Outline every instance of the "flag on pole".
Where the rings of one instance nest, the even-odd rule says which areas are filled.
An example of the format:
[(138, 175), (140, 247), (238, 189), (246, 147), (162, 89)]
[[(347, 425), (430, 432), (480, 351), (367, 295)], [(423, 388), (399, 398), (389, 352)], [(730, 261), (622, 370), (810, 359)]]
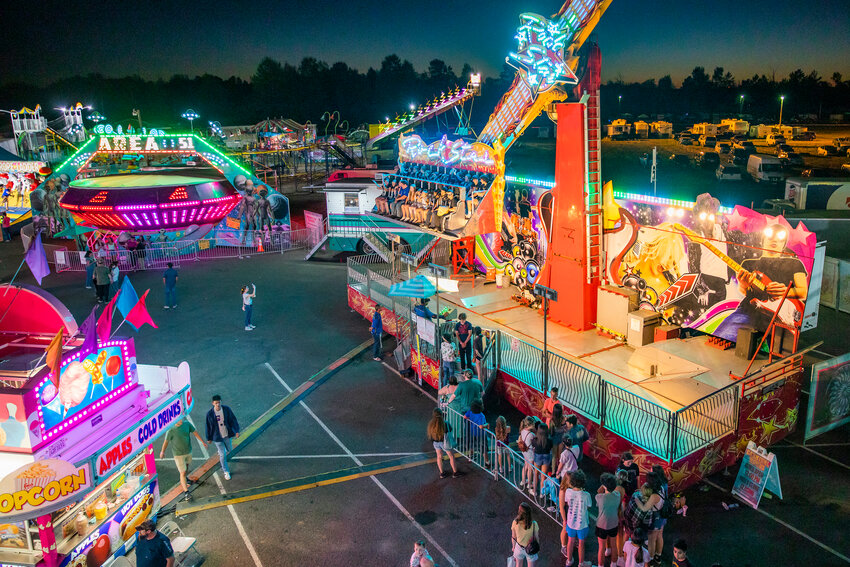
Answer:
[(46, 363), (52, 372), (52, 376), (51, 380), (57, 387), (59, 383), (59, 373), (63, 351), (63, 331), (61, 328), (49, 344), (46, 350)]
[(147, 289), (136, 304), (125, 318), (125, 320), (136, 328), (139, 329), (146, 323), (155, 328), (158, 328), (151, 318), (145, 304), (146, 298), (150, 290)]
[(80, 331), (84, 334), (84, 341), (81, 347), (81, 351), (84, 356), (97, 350), (97, 332), (96, 311), (96, 307), (94, 307), (89, 315), (80, 327)]
[[(125, 275), (120, 290), (120, 297), (117, 303), (117, 307), (120, 313), (126, 318), (133, 308), (137, 303), (139, 299), (137, 293), (130, 280), (129, 276)], [(134, 330), (139, 330), (135, 327), (134, 325)]]
[(25, 260), (38, 284), (41, 285), (42, 279), (46, 276), (50, 274), (50, 271), (41, 238), (41, 233), (37, 232), (35, 237), (25, 255)]
[(97, 321), (97, 335), (100, 341), (103, 342), (107, 341), (110, 337), (112, 325), (112, 318), (116, 302), (119, 298), (121, 294), (121, 289), (119, 289), (115, 296), (107, 304)]

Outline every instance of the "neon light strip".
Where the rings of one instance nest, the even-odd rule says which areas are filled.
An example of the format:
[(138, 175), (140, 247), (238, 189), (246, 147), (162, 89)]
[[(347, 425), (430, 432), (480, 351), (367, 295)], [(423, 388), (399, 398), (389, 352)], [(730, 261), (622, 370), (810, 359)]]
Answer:
[[(682, 208), (691, 209), (697, 204), (694, 202), (643, 195), (618, 191), (614, 191), (614, 198), (643, 203), (678, 207)], [(725, 214), (733, 214), (734, 208), (720, 206), (719, 212)]]
[(511, 176), (505, 175), (505, 182), (518, 183), (528, 185), (548, 188), (552, 189), (556, 187), (554, 182), (533, 179), (521, 177)]

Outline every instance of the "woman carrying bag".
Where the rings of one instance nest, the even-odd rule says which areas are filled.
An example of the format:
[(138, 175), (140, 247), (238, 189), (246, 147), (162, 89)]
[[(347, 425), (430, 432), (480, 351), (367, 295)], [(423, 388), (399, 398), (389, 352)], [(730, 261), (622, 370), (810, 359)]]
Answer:
[(531, 506), (526, 502), (522, 502), (519, 506), (518, 514), (511, 526), (512, 542), (512, 556), (508, 557), (507, 563), (508, 567), (522, 567), (525, 558), (528, 567), (536, 566), (539, 556), (539, 528), (537, 522), (533, 521)]

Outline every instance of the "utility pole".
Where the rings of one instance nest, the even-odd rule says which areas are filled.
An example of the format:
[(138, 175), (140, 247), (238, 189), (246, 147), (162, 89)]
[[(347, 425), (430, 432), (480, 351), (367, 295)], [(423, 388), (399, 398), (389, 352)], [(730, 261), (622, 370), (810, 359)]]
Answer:
[(543, 369), (543, 387), (544, 397), (549, 390), (549, 374), (548, 351), (547, 320), (548, 316), (549, 300), (557, 301), (558, 295), (556, 290), (536, 283), (533, 290), (534, 295), (543, 297), (544, 305), (544, 343), (542, 363)]

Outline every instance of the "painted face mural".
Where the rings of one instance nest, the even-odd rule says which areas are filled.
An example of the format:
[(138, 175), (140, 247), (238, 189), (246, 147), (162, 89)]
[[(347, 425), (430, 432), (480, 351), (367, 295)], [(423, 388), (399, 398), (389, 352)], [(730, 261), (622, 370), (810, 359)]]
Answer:
[(736, 342), (738, 329), (748, 326), (764, 332), (776, 310), (778, 320), (785, 325), (801, 327), (814, 261), (816, 237), (801, 221), (794, 229), (785, 218), (761, 214), (745, 207), (723, 208), (718, 200), (707, 194), (701, 194), (695, 203), (672, 201), (662, 204), (637, 195), (615, 200), (611, 194), (606, 201), (606, 245), (609, 282), (637, 290), (641, 309), (659, 311), (670, 323), (700, 330)]
[(505, 190), (501, 232), (483, 235), (476, 239), (476, 261), (481, 269), (493, 268), (503, 271), (513, 284), (523, 290), (532, 288), (544, 264), (546, 256), (548, 230), (541, 216), (541, 207), (549, 197), (549, 189), (527, 185), (509, 183)]

